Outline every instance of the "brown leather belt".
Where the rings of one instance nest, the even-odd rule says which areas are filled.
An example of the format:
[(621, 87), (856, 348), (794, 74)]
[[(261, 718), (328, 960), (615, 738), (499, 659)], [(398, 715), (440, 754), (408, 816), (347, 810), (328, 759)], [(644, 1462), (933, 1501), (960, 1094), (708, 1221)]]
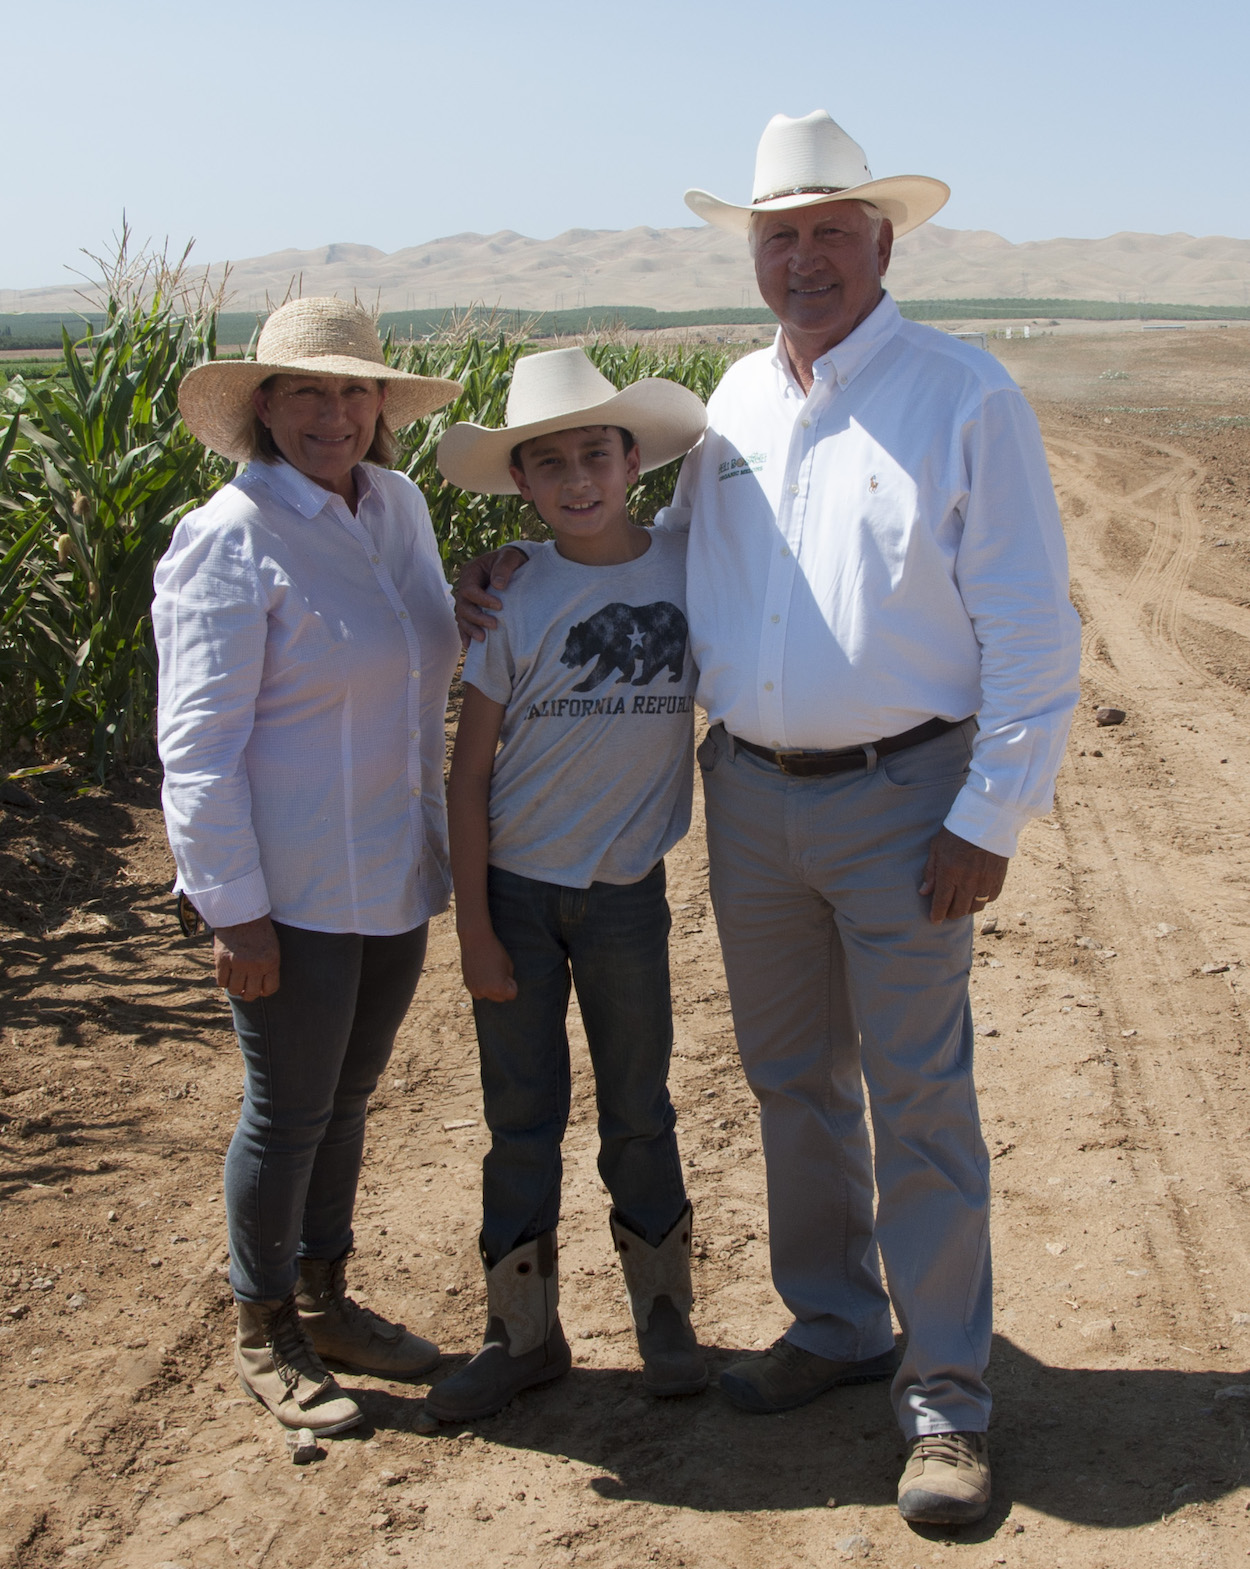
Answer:
[(772, 764), (785, 774), (797, 777), (825, 776), (867, 768), (870, 753), (880, 757), (900, 751), (935, 738), (966, 723), (967, 719), (956, 721), (933, 718), (902, 733), (873, 742), (831, 751), (808, 751), (798, 750), (776, 751), (762, 747), (738, 737), (731, 737), (734, 745)]

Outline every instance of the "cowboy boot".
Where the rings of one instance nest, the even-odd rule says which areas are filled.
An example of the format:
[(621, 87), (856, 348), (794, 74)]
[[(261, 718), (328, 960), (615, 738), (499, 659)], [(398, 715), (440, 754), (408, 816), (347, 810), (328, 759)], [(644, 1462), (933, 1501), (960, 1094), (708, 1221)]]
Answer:
[(552, 1381), (569, 1370), (572, 1358), (558, 1317), (558, 1281), (556, 1237), (554, 1231), (518, 1246), (491, 1268), (482, 1257), (486, 1280), (488, 1322), (482, 1346), (468, 1364), (433, 1387), (426, 1399), (426, 1409), (439, 1420), (463, 1422), (495, 1414), (522, 1390)]
[(431, 1370), (441, 1358), (435, 1344), (406, 1330), (402, 1324), (393, 1324), (353, 1300), (345, 1291), (345, 1269), (350, 1248), (334, 1260), (299, 1258), (300, 1273), (295, 1298), (301, 1321), (319, 1356), (355, 1372), (400, 1379), (414, 1378)]
[(614, 1209), (609, 1216), (614, 1243), (621, 1260), (629, 1303), (644, 1364), (643, 1385), (648, 1392), (658, 1396), (688, 1395), (705, 1389), (709, 1376), (689, 1319), (693, 1298), (690, 1264), (692, 1209), (688, 1202), (676, 1223), (656, 1247), (652, 1247), (625, 1224)]
[(284, 1299), (258, 1302), (237, 1301), (238, 1319), (235, 1348), (235, 1367), (245, 1392), (264, 1405), (287, 1428), (308, 1428), (318, 1435), (330, 1435), (355, 1426), (363, 1419), (360, 1409), (327, 1372), (300, 1323), (293, 1296)]

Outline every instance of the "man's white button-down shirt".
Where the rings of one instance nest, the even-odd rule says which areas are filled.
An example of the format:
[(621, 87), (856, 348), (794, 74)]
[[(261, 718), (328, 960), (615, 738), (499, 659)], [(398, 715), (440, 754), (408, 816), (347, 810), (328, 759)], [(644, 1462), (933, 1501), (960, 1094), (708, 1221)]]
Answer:
[(358, 512), (285, 463), (254, 463), (179, 525), (157, 571), (153, 620), (161, 663), (159, 722), (166, 818), (180, 881), (211, 926), (233, 925), (270, 913), (275, 920), (317, 931), (388, 935), (410, 930), (447, 906), (449, 887), (443, 790), (445, 702), (460, 644), (425, 499), (405, 476), (364, 464), (357, 468)]
[(688, 602), (692, 647), (700, 669), (699, 702), (734, 735), (773, 749), (833, 749), (895, 735), (936, 716), (954, 720), (980, 715), (971, 773), (946, 822), (951, 831), (998, 854), (1011, 855), (1024, 822), (1048, 809), (1077, 691), (1079, 621), (1068, 599), (1065, 542), (1036, 420), (1018, 388), (993, 357), (939, 331), (903, 319), (888, 294), (864, 322), (815, 364), (813, 386), (805, 397), (780, 342), (731, 366), (710, 400), (708, 433), (683, 466), (672, 507), (659, 515), (669, 527), (689, 521)]

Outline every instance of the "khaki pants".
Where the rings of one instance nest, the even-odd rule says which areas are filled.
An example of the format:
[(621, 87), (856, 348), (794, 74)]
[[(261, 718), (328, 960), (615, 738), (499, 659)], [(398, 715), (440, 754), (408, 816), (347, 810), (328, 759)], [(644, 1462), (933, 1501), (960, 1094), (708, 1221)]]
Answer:
[[(891, 1394), (903, 1434), (986, 1429), (991, 1399), (983, 1379), (991, 1338), (988, 1159), (980, 1132), (972, 1071), (973, 1034), (968, 992), (972, 919), (932, 924), (918, 890), (928, 849), (966, 775), (975, 725), (971, 723), (852, 773), (812, 779), (791, 778), (739, 748), (715, 725), (698, 751), (706, 798), (712, 899), (720, 934), (739, 1049), (748, 1081), (759, 1102), (768, 1191), (773, 1282), (795, 1320), (786, 1338), (824, 1357), (852, 1361), (875, 1356), (892, 1345), (889, 1305), (879, 1275), (878, 1250), (904, 1340), (903, 1360)], [(875, 1164), (863, 1116), (866, 1083), (872, 1120)]]

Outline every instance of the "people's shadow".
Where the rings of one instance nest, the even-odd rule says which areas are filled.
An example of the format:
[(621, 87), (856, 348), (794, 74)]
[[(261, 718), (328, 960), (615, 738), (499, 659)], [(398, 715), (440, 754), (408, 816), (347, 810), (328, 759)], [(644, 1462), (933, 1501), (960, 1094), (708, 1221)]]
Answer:
[[(598, 1471), (588, 1485), (604, 1499), (630, 1499), (705, 1511), (800, 1510), (829, 1504), (892, 1505), (904, 1451), (884, 1384), (838, 1389), (797, 1411), (766, 1418), (737, 1412), (714, 1387), (702, 1396), (662, 1401), (644, 1396), (639, 1372), (577, 1369), (550, 1387), (525, 1393), (497, 1416), (471, 1425), (486, 1441), (580, 1461)], [(996, 1336), (989, 1375), (996, 1401), (991, 1433), (995, 1502), (987, 1520), (961, 1535), (990, 1537), (1016, 1502), (1063, 1520), (1115, 1529), (1137, 1526), (1194, 1501), (1213, 1500), (1242, 1484), (1250, 1413), (1250, 1372), (1059, 1368), (1045, 1365), (1002, 1336)], [(406, 1400), (391, 1402), (379, 1394), (370, 1401), (372, 1421), (380, 1428), (410, 1426)], [(712, 1350), (713, 1375), (741, 1353)]]

